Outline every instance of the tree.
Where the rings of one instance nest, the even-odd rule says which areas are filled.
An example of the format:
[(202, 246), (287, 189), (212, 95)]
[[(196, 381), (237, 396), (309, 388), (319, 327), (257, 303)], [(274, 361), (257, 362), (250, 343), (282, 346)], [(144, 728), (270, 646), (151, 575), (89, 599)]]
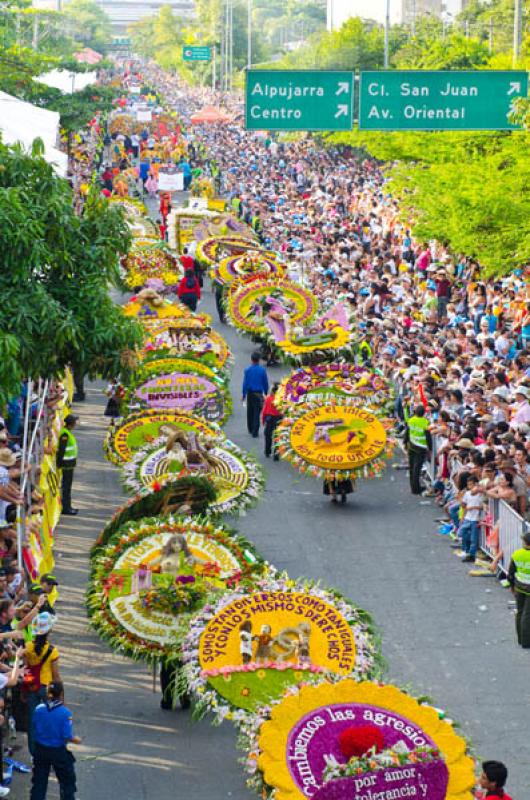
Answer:
[(34, 97), (33, 102), (40, 106), (60, 113), (60, 126), (68, 136), (85, 127), (98, 112), (107, 113), (112, 110), (114, 101), (118, 94), (114, 88), (106, 86), (95, 86), (89, 85), (82, 89), (71, 94), (64, 94), (59, 90), (41, 85), (41, 93), (39, 97)]
[(111, 42), (112, 34), (110, 19), (103, 9), (93, 0), (69, 0), (64, 12), (67, 22), (71, 28), (72, 35), (76, 41), (101, 53), (106, 53)]
[(350, 134), (339, 134), (329, 137), (331, 141), (363, 148), (373, 156), (388, 163), (389, 189), (400, 202), (403, 218), (412, 224), (413, 230), (419, 240), (437, 239), (456, 253), (462, 252), (478, 260), (486, 274), (505, 274), (530, 260), (530, 231), (527, 223), (530, 218), (530, 162), (526, 156), (530, 142), (530, 134), (525, 132), (430, 133), (404, 132), (382, 133), (355, 131)]
[(42, 145), (37, 139), (32, 155), (25, 152), (19, 147), (0, 144), (0, 247), (2, 252), (0, 326), (0, 400), (18, 393), (20, 382), (27, 377), (49, 377), (61, 374), (67, 365), (74, 364), (76, 372), (118, 374), (126, 368), (121, 355), (141, 342), (141, 332), (135, 322), (120, 317), (121, 311), (112, 305), (108, 296), (108, 286), (117, 279), (117, 257), (128, 250), (129, 233), (121, 212), (97, 197), (89, 200), (85, 213), (80, 218), (74, 214), (71, 189), (40, 156)]

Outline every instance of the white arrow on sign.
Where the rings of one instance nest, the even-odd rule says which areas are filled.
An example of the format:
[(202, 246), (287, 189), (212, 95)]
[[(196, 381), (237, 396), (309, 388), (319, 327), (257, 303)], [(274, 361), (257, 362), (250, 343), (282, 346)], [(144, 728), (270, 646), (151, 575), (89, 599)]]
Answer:
[(349, 82), (339, 82), (338, 86), (338, 90), (335, 92), (336, 96), (340, 95), (344, 93), (349, 93), (350, 89), (350, 87)]
[(336, 118), (343, 116), (347, 116), (349, 112), (349, 106), (345, 104), (338, 105), (338, 109), (334, 116)]
[(507, 93), (507, 95), (511, 95), (515, 93), (520, 93), (521, 91), (521, 83), (519, 82), (510, 82), (510, 87)]

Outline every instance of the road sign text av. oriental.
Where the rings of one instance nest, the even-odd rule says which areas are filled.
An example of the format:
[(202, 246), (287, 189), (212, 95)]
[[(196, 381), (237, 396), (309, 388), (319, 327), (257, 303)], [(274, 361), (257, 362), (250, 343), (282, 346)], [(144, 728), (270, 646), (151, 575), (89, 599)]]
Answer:
[(521, 71), (415, 71), (380, 71), (362, 72), (360, 81), (359, 124), (360, 129), (387, 130), (506, 130), (517, 128), (508, 118), (514, 102), (518, 97), (526, 97), (528, 92), (528, 74)]
[(352, 72), (336, 71), (293, 71), (271, 70), (248, 70), (246, 84), (246, 128), (252, 130), (351, 130), (353, 117), (354, 77)]

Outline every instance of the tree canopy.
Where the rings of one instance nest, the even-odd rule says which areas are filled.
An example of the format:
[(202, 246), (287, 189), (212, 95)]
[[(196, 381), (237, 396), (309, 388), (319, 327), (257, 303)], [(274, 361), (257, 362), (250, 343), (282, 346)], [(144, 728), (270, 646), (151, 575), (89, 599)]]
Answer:
[(129, 233), (121, 211), (111, 207), (95, 192), (88, 200), (83, 214), (77, 217), (73, 211), (72, 194), (67, 182), (57, 177), (39, 153), (39, 139), (32, 154), (25, 153), (19, 146), (0, 145), (0, 251), (3, 255), (0, 273), (0, 291), (3, 301), (0, 310), (0, 352), (4, 356), (0, 363), (0, 400), (18, 393), (21, 380), (28, 377), (59, 375), (69, 363), (88, 374), (118, 374), (126, 369), (127, 351), (141, 341), (141, 333), (136, 323), (124, 317), (108, 296), (109, 285), (117, 280), (118, 256), (126, 253), (129, 243)]

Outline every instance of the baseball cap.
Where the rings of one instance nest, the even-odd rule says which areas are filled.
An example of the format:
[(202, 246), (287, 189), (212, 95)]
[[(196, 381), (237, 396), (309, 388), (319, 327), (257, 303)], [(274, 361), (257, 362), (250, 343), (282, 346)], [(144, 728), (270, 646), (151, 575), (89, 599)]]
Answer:
[(50, 573), (45, 573), (47, 574), (42, 575), (40, 579), (41, 583), (45, 582), (51, 585), (58, 585), (58, 581), (54, 575)]

